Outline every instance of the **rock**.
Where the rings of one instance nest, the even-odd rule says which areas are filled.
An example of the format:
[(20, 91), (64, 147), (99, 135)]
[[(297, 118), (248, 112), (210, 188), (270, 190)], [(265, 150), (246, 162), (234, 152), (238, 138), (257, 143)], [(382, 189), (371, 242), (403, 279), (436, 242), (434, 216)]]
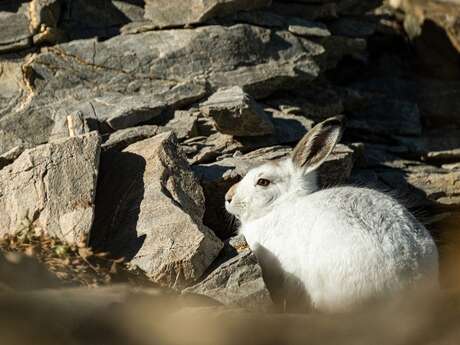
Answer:
[(198, 135), (197, 123), (199, 114), (188, 111), (181, 111), (179, 110), (174, 112), (173, 118), (166, 123), (165, 127), (173, 131), (179, 140), (183, 140), (187, 138), (192, 138)]
[(95, 0), (91, 1), (81, 0), (59, 0), (64, 4), (65, 11), (60, 18), (59, 26), (66, 34), (68, 40), (76, 40), (84, 38), (98, 37), (101, 39), (106, 39), (118, 35), (121, 27), (133, 21), (141, 21), (144, 17), (144, 1), (140, 0), (121, 1), (115, 0)]
[(460, 170), (460, 162), (456, 162), (458, 163), (444, 164), (441, 166), (443, 169), (450, 170)]
[(43, 42), (54, 43), (61, 39), (62, 35), (57, 28), (61, 10), (61, 1), (57, 0), (33, 0), (29, 2), (8, 0), (1, 3), (0, 8), (0, 27), (2, 34), (0, 41), (0, 53), (4, 52), (15, 51), (30, 47), (33, 44), (40, 44)]
[(428, 199), (435, 202), (439, 205), (446, 206), (458, 206), (460, 203), (460, 171), (451, 171), (440, 168), (433, 168), (429, 171), (424, 171), (419, 168), (412, 171), (407, 175), (407, 182), (414, 187), (424, 192)]
[(306, 20), (300, 22), (296, 24), (292, 24), (288, 26), (288, 31), (296, 35), (310, 37), (308, 36), (321, 37), (327, 37), (331, 35), (330, 31), (327, 28), (324, 24), (316, 22), (306, 21)]
[(412, 154), (418, 156), (425, 161), (433, 163), (448, 163), (460, 160), (460, 153), (458, 148), (460, 147), (460, 130), (453, 128), (443, 128), (439, 129), (434, 129), (424, 130), (422, 137), (398, 137), (397, 140), (403, 145), (407, 147), (407, 151)]
[(29, 5), (29, 10), (30, 24), (34, 31), (38, 31), (42, 25), (46, 27), (57, 28), (61, 12), (61, 0), (32, 0)]
[(340, 15), (345, 16), (361, 16), (370, 13), (377, 8), (382, 5), (381, 0), (369, 0), (365, 1), (355, 0), (341, 0), (337, 2), (337, 10)]
[(265, 101), (270, 105), (280, 110), (284, 113), (290, 114), (301, 115), (312, 120), (319, 122), (329, 117), (344, 113), (343, 97), (331, 88), (312, 84), (307, 87), (301, 88), (288, 93), (279, 93), (274, 97)]
[(59, 20), (61, 17), (62, 6), (63, 2), (59, 0), (34, 0), (30, 2), (28, 14), (30, 21), (30, 27), (34, 34), (33, 39), (34, 45), (39, 45), (44, 43), (53, 44), (65, 40), (65, 34), (58, 28)]
[(351, 112), (347, 126), (348, 128), (367, 132), (372, 134), (387, 135), (406, 135), (411, 136), (420, 135), (422, 131), (421, 125), (420, 114), (417, 104), (409, 102), (375, 96), (369, 100), (368, 106), (364, 109)]
[(24, 147), (22, 146), (17, 146), (1, 155), (0, 156), (0, 170), (4, 167), (10, 164), (24, 151)]
[(70, 112), (79, 111), (85, 119), (92, 119), (101, 123), (105, 123), (113, 129), (122, 129), (132, 127), (147, 122), (151, 122), (163, 115), (167, 110), (190, 104), (201, 98), (205, 95), (205, 85), (202, 83), (181, 83), (164, 90), (159, 90), (153, 95), (131, 95), (127, 96), (116, 93), (112, 95), (109, 94), (86, 101), (64, 109), (65, 112)]
[(405, 23), (405, 28), (411, 37), (412, 36), (419, 34), (421, 30), (420, 28), (424, 21), (431, 21), (443, 28), (451, 41), (453, 46), (460, 52), (460, 32), (459, 27), (460, 5), (457, 0), (429, 1), (425, 0), (420, 1), (408, 0), (399, 1), (395, 0), (389, 3), (394, 7), (402, 9), (406, 14)]
[(376, 21), (371, 18), (359, 17), (340, 17), (329, 23), (328, 22), (328, 27), (334, 35), (345, 36), (350, 37), (361, 38), (368, 37), (374, 34), (376, 30), (377, 26)]
[(306, 117), (302, 116), (287, 114), (286, 113), (269, 108), (265, 108), (266, 113), (268, 114), (273, 124), (275, 129), (274, 140), (279, 145), (285, 144), (289, 144), (297, 142), (306, 134), (306, 132), (312, 128), (315, 122)]
[(0, 40), (0, 53), (24, 49), (30, 46), (32, 42), (32, 34), (33, 34), (29, 28), (29, 21), (27, 16), (28, 4), (22, 1), (8, 0), (10, 1), (3, 1), (0, 7), (0, 29), (2, 33)]
[(191, 171), (186, 161), (180, 154), (172, 133), (166, 132), (128, 146), (121, 152), (108, 151), (103, 155), (101, 163), (101, 174), (98, 185), (96, 205), (98, 210), (91, 236), (91, 246), (110, 252), (116, 257), (123, 257), (139, 267), (156, 282), (179, 289), (195, 283), (217, 256), (223, 245), (210, 229), (203, 225), (202, 220), (204, 212), (204, 199), (201, 187)]
[(101, 123), (107, 123), (115, 129), (138, 125), (156, 118), (161, 112), (182, 109), (202, 96), (207, 82), (211, 92), (223, 87), (238, 85), (253, 97), (265, 97), (279, 89), (291, 89), (300, 83), (315, 79), (321, 71), (313, 58), (325, 53), (322, 46), (284, 31), (275, 31), (245, 24), (230, 26), (206, 26), (192, 29), (151, 31), (132, 35), (119, 36), (103, 41), (92, 39), (80, 40), (45, 48), (21, 68), (14, 69), (17, 79), (27, 84), (16, 93), (18, 99), (0, 98), (0, 108), (8, 104), (7, 110), (0, 119), (0, 154), (22, 143), (33, 146), (67, 134), (66, 121), (67, 116), (80, 110), (84, 117), (94, 119)]
[(235, 306), (266, 311), (273, 308), (273, 303), (262, 276), (262, 270), (258, 263), (254, 254), (248, 249), (230, 259), (222, 264), (212, 272), (202, 281), (198, 284), (183, 291), (205, 295), (214, 299), (228, 306)]
[(218, 132), (208, 135), (210, 136), (200, 136), (185, 140), (182, 144), (183, 151), (184, 151), (190, 164), (206, 163), (214, 160), (222, 154), (230, 154), (245, 147), (243, 143), (229, 135), (222, 134)]
[(214, 120), (217, 130), (222, 133), (237, 136), (252, 136), (265, 135), (273, 133), (274, 129), (272, 124), (261, 106), (257, 103), (239, 87), (235, 86), (230, 88), (220, 89), (204, 102), (200, 104), (200, 110)]
[(119, 151), (121, 151), (128, 146), (134, 143), (155, 136), (163, 130), (159, 126), (153, 125), (145, 125), (141, 126), (135, 127), (119, 130), (109, 135), (107, 139), (101, 146), (103, 150), (108, 150), (113, 149)]
[(337, 7), (336, 3), (331, 2), (325, 3), (309, 3), (287, 2), (282, 2), (274, 1), (270, 9), (275, 13), (285, 16), (292, 17), (297, 17), (302, 18), (308, 20), (316, 20), (320, 19), (333, 18), (337, 17)]
[(76, 113), (68, 115), (66, 120), (70, 138), (78, 135), (82, 135), (86, 133), (91, 132), (90, 131), (87, 119), (84, 118), (82, 113), (80, 112), (76, 112)]
[[(447, 71), (450, 80), (442, 80), (436, 79), (420, 78), (416, 81), (393, 77), (389, 76), (384, 78), (372, 79), (358, 83), (354, 83), (353, 86), (364, 97), (366, 93), (383, 94), (390, 98), (408, 102), (417, 103), (421, 117), (428, 128), (445, 126), (446, 123), (460, 125), (460, 117), (455, 110), (460, 106), (460, 85), (454, 71)], [(458, 71), (460, 77), (460, 68)]]
[(198, 129), (199, 136), (185, 140), (182, 145), (190, 164), (206, 163), (211, 162), (220, 156), (230, 155), (238, 151), (245, 153), (265, 146), (291, 144), (300, 140), (309, 129), (311, 129), (314, 122), (306, 117), (287, 114), (271, 108), (265, 108), (266, 113), (272, 123), (273, 123), (275, 131), (272, 135), (245, 137), (235, 137), (217, 132), (207, 118), (201, 118), (198, 127), (203, 127), (203, 122), (208, 129), (203, 131)]
[(428, 152), (425, 158), (426, 161), (437, 162), (459, 161), (460, 161), (460, 149), (458, 148), (456, 149), (446, 150), (442, 151), (432, 152)]
[(162, 0), (146, 0), (145, 9), (145, 18), (151, 20), (157, 28), (161, 28), (178, 26), (201, 23), (211, 18), (225, 16), (239, 11), (256, 9), (270, 5), (271, 0), (213, 0), (209, 1), (199, 0), (186, 0), (179, 3)]
[(319, 183), (324, 187), (328, 187), (342, 184), (346, 182), (350, 177), (353, 166), (354, 156), (354, 152), (351, 148), (346, 145), (342, 144), (338, 144), (332, 153), (323, 164), (319, 169)]
[(82, 136), (65, 139), (24, 151), (13, 163), (0, 170), (0, 233), (14, 233), (26, 227), (37, 227), (50, 234), (66, 241), (75, 243), (82, 241), (85, 236), (89, 234), (94, 214), (94, 202), (99, 160), (100, 140), (96, 132)]
[(324, 54), (315, 60), (321, 65), (321, 69), (327, 70), (333, 68), (337, 65), (337, 61), (339, 61), (345, 56), (351, 57), (356, 60), (366, 62), (367, 46), (367, 42), (365, 39), (331, 35), (331, 36), (322, 38), (322, 45), (329, 54)]
[(460, 83), (458, 80), (424, 80), (418, 81), (416, 85), (417, 95), (416, 101), (420, 109), (421, 116), (429, 127), (437, 126), (443, 126), (454, 123), (458, 126), (460, 123), (460, 117), (455, 109), (459, 109), (460, 105)]

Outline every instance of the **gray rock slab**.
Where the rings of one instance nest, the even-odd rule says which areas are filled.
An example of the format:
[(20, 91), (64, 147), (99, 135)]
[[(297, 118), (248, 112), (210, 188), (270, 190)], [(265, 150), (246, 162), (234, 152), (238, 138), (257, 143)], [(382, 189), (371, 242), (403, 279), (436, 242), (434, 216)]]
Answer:
[(65, 241), (72, 242), (78, 242), (88, 235), (93, 221), (94, 213), (94, 203), (99, 162), (100, 140), (98, 134), (94, 132), (86, 135), (64, 139), (24, 151), (13, 163), (0, 170), (0, 233), (14, 233), (30, 226), (38, 228)]
[(141, 268), (156, 282), (179, 289), (195, 283), (217, 256), (223, 245), (211, 230), (203, 225), (204, 199), (202, 189), (185, 159), (179, 152), (174, 136), (171, 132), (166, 132), (128, 146), (122, 152), (110, 151), (103, 154), (101, 162), (101, 174), (98, 186), (96, 206), (97, 210), (95, 224), (92, 230), (91, 242), (94, 247), (107, 250), (117, 257), (123, 257)]

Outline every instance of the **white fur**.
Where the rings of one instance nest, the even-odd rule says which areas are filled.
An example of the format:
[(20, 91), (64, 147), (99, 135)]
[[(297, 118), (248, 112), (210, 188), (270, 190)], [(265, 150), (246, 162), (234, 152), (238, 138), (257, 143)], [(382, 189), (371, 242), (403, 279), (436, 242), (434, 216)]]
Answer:
[[(370, 298), (381, 296), (403, 289), (424, 278), (437, 286), (438, 258), (436, 246), (428, 231), (401, 205), (393, 198), (371, 189), (354, 187), (340, 187), (318, 190), (316, 171), (307, 172), (297, 167), (290, 158), (275, 163), (268, 163), (253, 169), (236, 185), (230, 202), (226, 201), (226, 210), (239, 218), (242, 224), (240, 230), (257, 256), (266, 277), (277, 279), (285, 291), (293, 294), (304, 295), (315, 308), (325, 311), (343, 311)], [(266, 187), (257, 185), (258, 178), (266, 178), (272, 182)]]

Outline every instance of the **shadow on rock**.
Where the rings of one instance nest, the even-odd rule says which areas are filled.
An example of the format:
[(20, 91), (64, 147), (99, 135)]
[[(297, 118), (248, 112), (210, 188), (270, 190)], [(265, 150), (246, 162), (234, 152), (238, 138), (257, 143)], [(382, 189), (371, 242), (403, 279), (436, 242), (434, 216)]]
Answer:
[(143, 176), (146, 164), (145, 159), (138, 155), (126, 152), (107, 151), (101, 156), (100, 173), (96, 196), (96, 215), (90, 241), (91, 246), (98, 250), (109, 251), (114, 257), (123, 257), (129, 261), (136, 255), (144, 243), (145, 235), (138, 236), (136, 229), (140, 211), (140, 206), (144, 196), (144, 187)]
[(68, 0), (63, 2), (63, 10), (61, 15), (59, 27), (64, 29), (70, 40), (98, 37), (100, 39), (106, 39), (118, 35), (122, 26), (136, 20), (141, 20), (143, 16), (144, 1), (138, 0), (128, 0), (117, 2), (116, 6), (113, 1), (107, 0), (95, 0), (91, 1), (75, 0)]

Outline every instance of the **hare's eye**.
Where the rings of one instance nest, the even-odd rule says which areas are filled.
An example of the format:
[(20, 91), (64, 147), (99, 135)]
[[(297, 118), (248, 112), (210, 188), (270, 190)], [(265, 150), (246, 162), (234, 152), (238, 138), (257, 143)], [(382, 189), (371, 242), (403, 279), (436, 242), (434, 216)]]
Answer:
[(258, 178), (257, 185), (265, 187), (269, 185), (270, 183), (270, 181), (266, 179), (262, 178), (260, 178), (259, 180)]

